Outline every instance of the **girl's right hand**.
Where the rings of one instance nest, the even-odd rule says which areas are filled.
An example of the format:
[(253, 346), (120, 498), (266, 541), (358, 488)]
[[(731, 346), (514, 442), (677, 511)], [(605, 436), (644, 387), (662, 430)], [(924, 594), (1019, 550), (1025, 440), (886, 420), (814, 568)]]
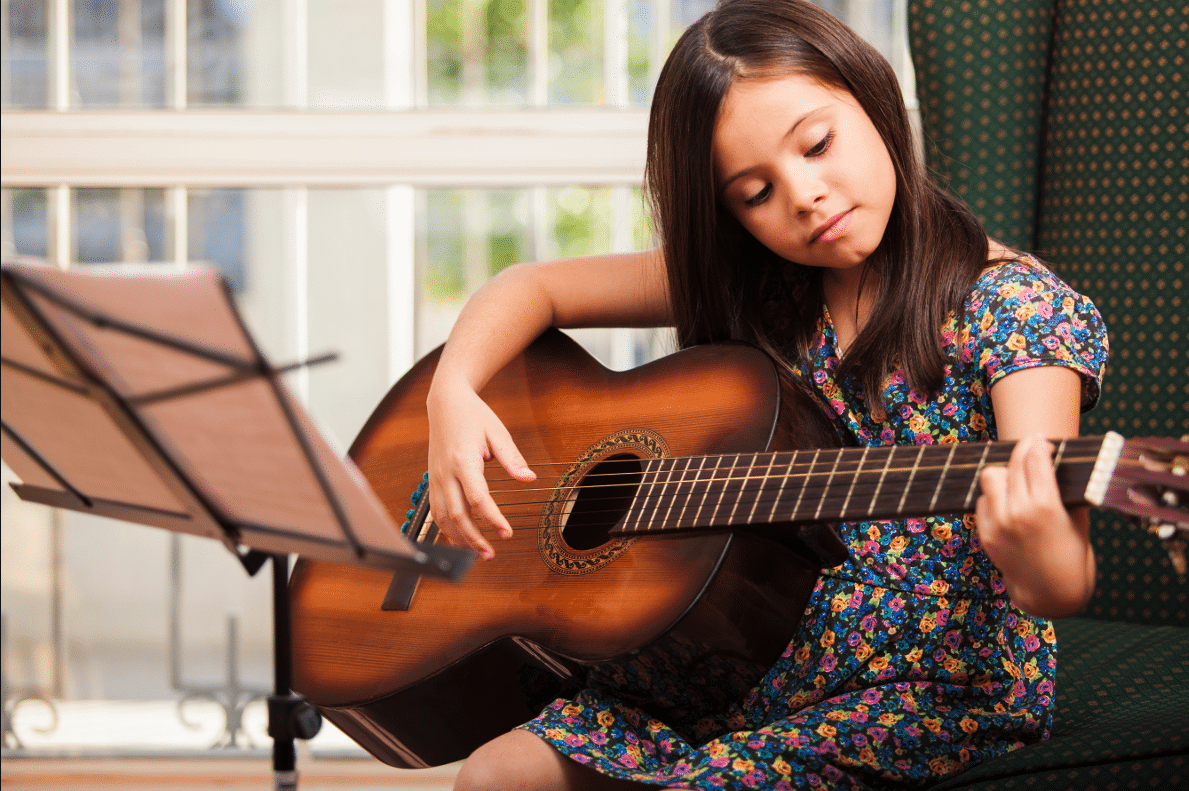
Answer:
[(484, 474), (485, 463), (494, 459), (516, 480), (529, 483), (536, 478), (517, 448), (509, 432), (491, 408), (469, 387), (459, 385), (446, 388), (434, 387), (427, 400), (429, 423), (429, 495), (434, 521), (451, 545), (474, 549), (484, 560), (494, 557), (494, 550), (483, 534), (478, 523), (484, 521), (493, 527), (501, 538), (511, 538), (513, 529), (491, 496)]

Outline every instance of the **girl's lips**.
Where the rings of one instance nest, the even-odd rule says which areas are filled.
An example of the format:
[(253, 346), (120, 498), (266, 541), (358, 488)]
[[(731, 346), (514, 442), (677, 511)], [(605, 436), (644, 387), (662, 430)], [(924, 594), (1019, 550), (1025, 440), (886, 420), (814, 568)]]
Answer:
[(826, 242), (834, 241), (843, 235), (847, 229), (849, 225), (852, 210), (847, 210), (836, 215), (825, 222), (815, 233), (810, 243), (821, 241)]

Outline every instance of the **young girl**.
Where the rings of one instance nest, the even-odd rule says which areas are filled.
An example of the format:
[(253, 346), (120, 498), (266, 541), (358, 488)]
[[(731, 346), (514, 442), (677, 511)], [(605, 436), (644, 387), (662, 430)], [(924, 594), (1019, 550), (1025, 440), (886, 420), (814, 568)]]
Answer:
[(1054, 697), (1056, 637), (1048, 619), (1078, 612), (1092, 592), (1095, 569), (1085, 510), (1066, 512), (1058, 495), (1046, 437), (1076, 436), (1080, 411), (1095, 403), (1106, 354), (1106, 334), (1095, 308), (1033, 259), (989, 240), (969, 211), (930, 183), (918, 158), (898, 85), (887, 61), (837, 20), (802, 0), (726, 0), (682, 35), (660, 78), (650, 120), (647, 180), (663, 247), (653, 252), (514, 266), (489, 282), (466, 307), (445, 348), (428, 398), (431, 432), (430, 487), (436, 520), (450, 539), (490, 557), (495, 553), (480, 524), (507, 538), (512, 530), (487, 491), (483, 463), (493, 459), (523, 482), (535, 478), (504, 427), (476, 392), (546, 327), (675, 325), (680, 345), (732, 338), (755, 343), (822, 400), (857, 443), (869, 446), (1019, 440), (1007, 466), (984, 471), (977, 514), (840, 525), (850, 560), (823, 572), (791, 644), (759, 684), (719, 716), (691, 722), (661, 722), (603, 688), (553, 703), (536, 719), (480, 748), (461, 768), (456, 789), (765, 788), (862, 788), (935, 782), (982, 760), (1047, 737)]

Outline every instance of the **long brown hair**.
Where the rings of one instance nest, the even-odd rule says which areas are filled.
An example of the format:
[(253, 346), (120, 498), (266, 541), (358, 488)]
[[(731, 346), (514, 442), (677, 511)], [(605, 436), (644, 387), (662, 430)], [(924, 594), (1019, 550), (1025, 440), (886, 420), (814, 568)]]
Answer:
[[(784, 261), (759, 243), (718, 201), (712, 158), (713, 138), (719, 107), (736, 79), (777, 74), (803, 75), (852, 94), (881, 135), (896, 171), (896, 198), (883, 239), (864, 265), (864, 274), (878, 272), (876, 308), (846, 353), (839, 375), (856, 374), (871, 405), (882, 406), (882, 378), (895, 367), (902, 367), (911, 386), (934, 395), (941, 387), (947, 362), (939, 332), (949, 313), (959, 310), (988, 258), (987, 236), (968, 209), (931, 182), (914, 144), (909, 119), (893, 70), (877, 51), (830, 14), (802, 0), (721, 0), (717, 7), (688, 28), (671, 53), (661, 73), (652, 104), (648, 138), (646, 184), (665, 257), (679, 346), (731, 338), (751, 341), (775, 356), (790, 370), (807, 353), (823, 304), (818, 270)], [(776, 319), (764, 305), (777, 286), (786, 301)]]

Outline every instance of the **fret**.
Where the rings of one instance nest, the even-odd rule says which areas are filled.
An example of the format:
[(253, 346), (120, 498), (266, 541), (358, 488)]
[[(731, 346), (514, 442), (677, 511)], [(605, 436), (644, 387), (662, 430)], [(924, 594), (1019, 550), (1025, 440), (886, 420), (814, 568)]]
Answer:
[(892, 464), (895, 450), (897, 446), (893, 445), (888, 447), (887, 460), (882, 470), (872, 497), (867, 509), (869, 514), (874, 512), (876, 503), (888, 472)]
[(776, 454), (766, 454), (769, 458), (767, 470), (758, 480), (758, 485), (756, 493), (752, 500), (752, 506), (748, 515), (745, 521), (748, 524), (754, 524), (756, 510), (760, 503), (764, 491), (772, 477), (772, 468), (776, 459)]
[(797, 500), (789, 516), (789, 520), (795, 520), (808, 485), (809, 480), (812, 475), (814, 466), (815, 466), (821, 449), (815, 449), (815, 451), (801, 485)]
[(838, 464), (842, 461), (843, 451), (839, 450), (836, 456), (835, 462), (828, 476), (817, 508), (814, 515), (814, 522), (819, 519), (823, 507), (833, 478), (837, 470)]
[(726, 476), (716, 477), (719, 495), (715, 503), (713, 512), (706, 524), (711, 525), (716, 524), (719, 518), (719, 510), (722, 506), (726, 491), (727, 486), (731, 478), (732, 471), (735, 469), (735, 462), (739, 459), (739, 455), (734, 456)]
[(780, 486), (774, 496), (772, 507), (766, 521), (771, 523), (776, 521), (776, 511), (783, 497), (783, 493), (786, 487), (796, 461), (798, 451), (793, 451), (787, 468), (784, 474), (781, 478)]
[(1053, 462), (1053, 467), (1055, 473), (1060, 464), (1067, 444), (1068, 439), (1062, 439), (1058, 445)]
[[(657, 466), (664, 460), (659, 458), (653, 458), (646, 461), (645, 470), (637, 496), (636, 501), (640, 503), (640, 507), (636, 514), (635, 525), (630, 528), (630, 532), (640, 532), (645, 509), (653, 511), (652, 502), (653, 492), (660, 471)], [(625, 520), (624, 533), (629, 531), (627, 520)], [(646, 485), (649, 491), (641, 496), (640, 492), (644, 492)]]
[(758, 458), (758, 454), (753, 454), (752, 459), (748, 465), (748, 472), (744, 473), (741, 478), (736, 478), (736, 473), (737, 467), (732, 469), (731, 480), (739, 480), (739, 487), (736, 493), (730, 514), (726, 524), (731, 525), (737, 524), (735, 515), (740, 503), (743, 499), (744, 489), (751, 476), (755, 463)]
[(925, 449), (923, 444), (918, 447), (918, 453), (910, 472), (909, 476), (897, 508), (897, 514), (903, 513), (904, 507), (908, 494), (916, 475)]
[[(694, 457), (687, 457), (682, 459), (681, 478), (673, 495), (681, 500), (681, 509), (679, 514), (675, 516), (672, 522), (666, 522), (667, 527), (677, 527), (684, 525), (686, 512), (690, 508), (693, 495), (698, 491), (698, 469), (693, 469)], [(692, 471), (693, 476), (687, 475)]]
[(839, 513), (839, 520), (844, 517), (855, 488), (860, 478), (863, 465), (869, 451), (869, 446), (864, 446), (864, 448), (852, 477), (851, 483)]
[(959, 446), (957, 443), (953, 443), (942, 469), (929, 506), (930, 513), (934, 510), (945, 479), (948, 473), (955, 452)]
[(980, 477), (981, 471), (984, 467), (992, 445), (992, 442), (985, 442), (983, 451), (972, 475), (971, 482), (963, 503), (963, 509), (969, 511), (975, 490)]
[[(693, 521), (691, 526), (697, 526), (702, 524), (701, 519), (702, 511), (705, 505), (706, 500), (714, 486), (716, 482), (716, 476), (718, 468), (722, 460), (722, 456), (716, 456), (714, 466), (711, 470), (708, 480), (702, 487), (702, 497), (694, 516)], [(702, 457), (702, 463), (699, 468), (699, 475), (705, 466), (706, 457)]]
[[(675, 498), (666, 494), (669, 484), (672, 482), (678, 459), (669, 458), (665, 460), (668, 464), (668, 473), (659, 493), (658, 498), (657, 507), (653, 511), (653, 518), (649, 528), (651, 530), (655, 525), (657, 521), (656, 517), (659, 513), (659, 507), (662, 500), (666, 503), (665, 511), (659, 521), (662, 529), (668, 522), (668, 517), (672, 510), (673, 504)], [(676, 485), (674, 489), (676, 492)]]

